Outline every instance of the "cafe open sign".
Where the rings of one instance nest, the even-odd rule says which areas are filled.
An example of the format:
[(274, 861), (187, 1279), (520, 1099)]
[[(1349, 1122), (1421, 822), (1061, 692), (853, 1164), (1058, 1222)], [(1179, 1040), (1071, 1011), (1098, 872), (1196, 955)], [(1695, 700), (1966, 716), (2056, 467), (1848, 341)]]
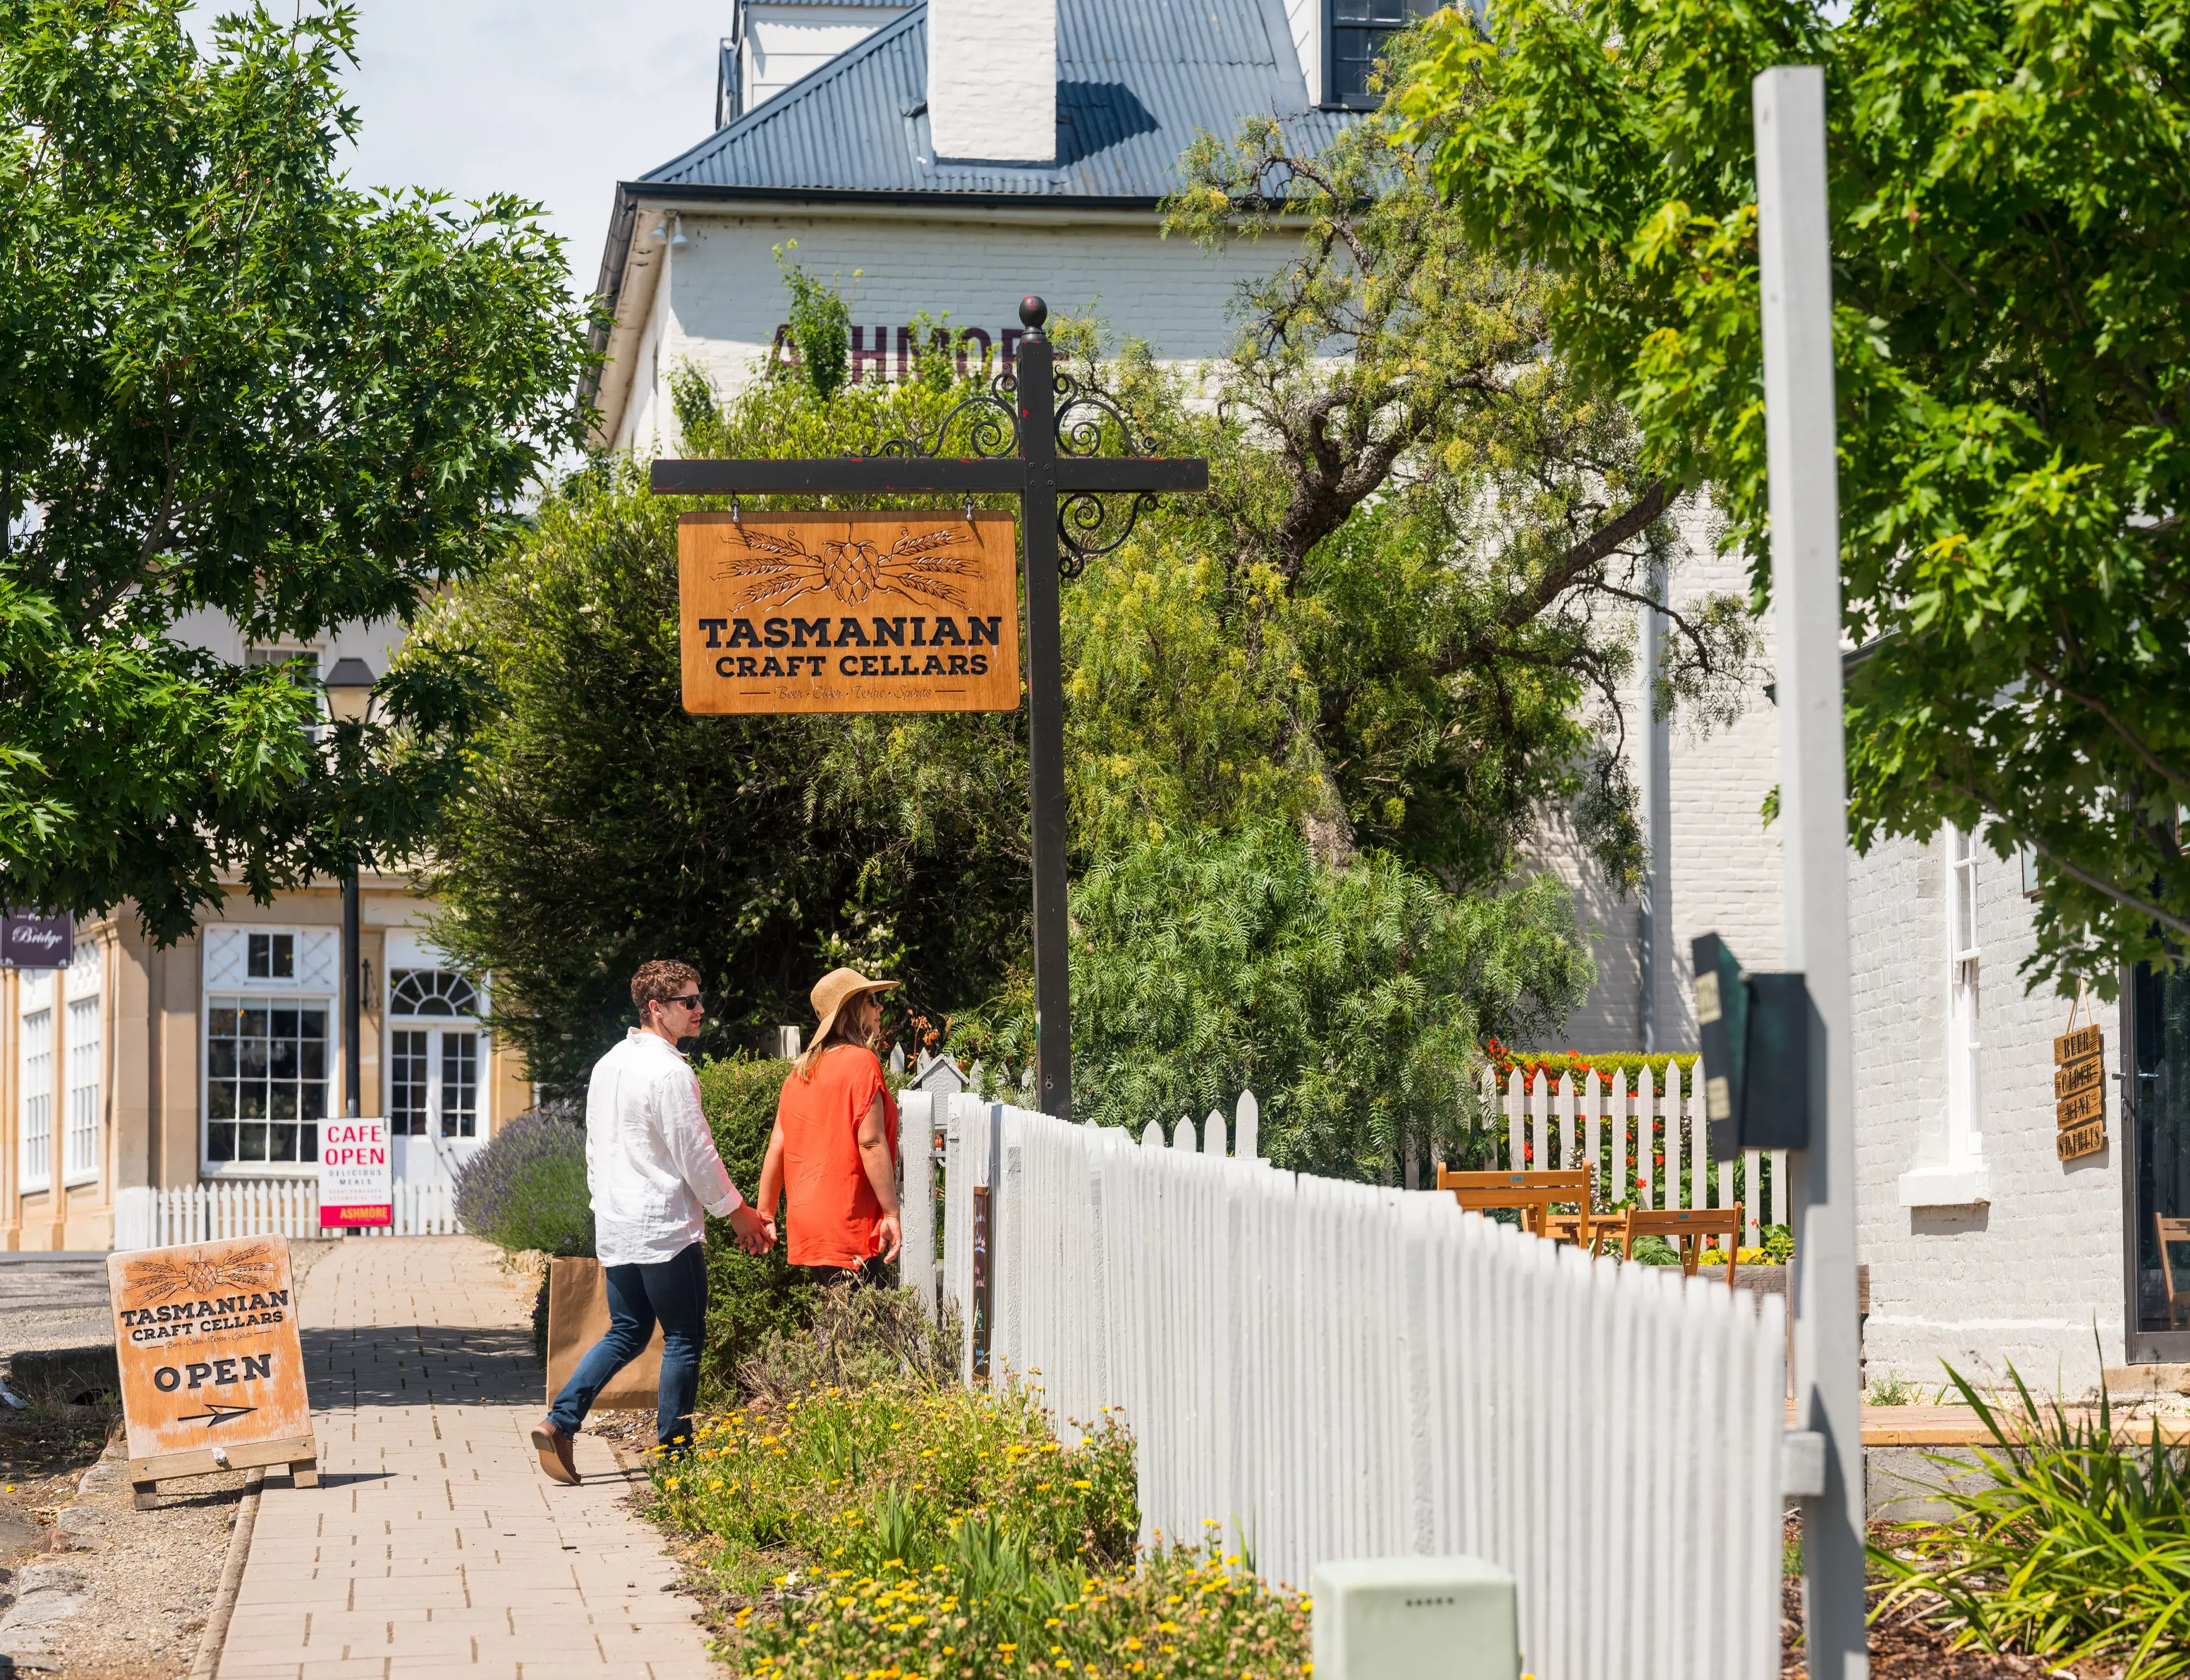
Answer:
[(1021, 695), (1016, 523), (1009, 514), (848, 512), (750, 514), (686, 514), (679, 523), (679, 621), (684, 709), (695, 714), (1016, 710)]
[(321, 1227), (385, 1227), (392, 1224), (392, 1174), (389, 1126), (386, 1118), (331, 1118), (321, 1122), (320, 1166)]

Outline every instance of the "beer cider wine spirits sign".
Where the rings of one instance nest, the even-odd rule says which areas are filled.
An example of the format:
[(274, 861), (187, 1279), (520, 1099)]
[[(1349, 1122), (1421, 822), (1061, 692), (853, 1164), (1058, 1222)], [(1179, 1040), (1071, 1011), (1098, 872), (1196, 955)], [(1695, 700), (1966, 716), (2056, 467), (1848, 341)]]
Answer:
[(287, 1238), (275, 1235), (113, 1254), (107, 1263), (131, 1475), (143, 1505), (156, 1480), (257, 1465), (290, 1463), (302, 1485), (309, 1485), (315, 1458)]
[(2096, 1153), (2105, 1147), (2103, 1083), (2103, 1036), (2102, 1029), (2094, 1023), (2057, 1037), (2054, 1040), (2054, 1086), (2057, 1101), (2057, 1156), (2063, 1163)]
[(320, 1223), (322, 1229), (392, 1226), (392, 1180), (389, 1122), (385, 1117), (326, 1119), (320, 1123)]
[(688, 513), (679, 525), (680, 631), (684, 707), (695, 714), (1016, 710), (1021, 695), (1015, 520), (1007, 514), (814, 512), (744, 516), (729, 513)]

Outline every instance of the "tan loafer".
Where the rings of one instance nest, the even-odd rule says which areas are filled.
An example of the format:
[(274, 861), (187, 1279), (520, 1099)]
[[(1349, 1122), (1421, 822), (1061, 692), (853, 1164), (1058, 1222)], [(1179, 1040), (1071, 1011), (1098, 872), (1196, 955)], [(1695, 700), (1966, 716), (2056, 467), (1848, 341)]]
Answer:
[(531, 1431), (530, 1439), (538, 1454), (542, 1468), (550, 1479), (569, 1485), (579, 1484), (581, 1479), (575, 1467), (571, 1439), (559, 1432), (551, 1422), (544, 1421)]

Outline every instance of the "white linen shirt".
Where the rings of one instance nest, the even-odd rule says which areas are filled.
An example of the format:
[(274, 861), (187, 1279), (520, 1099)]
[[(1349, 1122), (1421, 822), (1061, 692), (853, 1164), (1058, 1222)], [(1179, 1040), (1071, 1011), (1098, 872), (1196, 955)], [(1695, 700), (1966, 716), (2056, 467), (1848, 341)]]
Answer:
[(704, 1209), (721, 1217), (744, 1204), (718, 1152), (701, 1108), (696, 1078), (683, 1054), (659, 1036), (633, 1029), (596, 1064), (591, 1076), (587, 1101), (587, 1164), (599, 1261), (604, 1265), (661, 1263), (702, 1238)]

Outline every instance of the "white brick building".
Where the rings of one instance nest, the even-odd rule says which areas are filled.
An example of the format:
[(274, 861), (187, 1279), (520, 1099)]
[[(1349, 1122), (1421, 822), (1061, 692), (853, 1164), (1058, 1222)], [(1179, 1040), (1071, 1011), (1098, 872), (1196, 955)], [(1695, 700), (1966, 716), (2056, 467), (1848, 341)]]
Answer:
[[(1276, 112), (1312, 145), (1366, 102), (1361, 75), (1384, 33), (1427, 6), (1409, 0), (741, 0), (723, 52), (716, 133), (617, 193), (599, 287), (612, 314), (598, 394), (602, 442), (647, 453), (675, 448), (667, 376), (687, 359), (734, 386), (780, 342), (787, 312), (774, 247), (797, 241), (797, 261), (838, 283), (851, 304), (854, 377), (897, 377), (910, 358), (914, 318), (946, 316), (1006, 365), (1017, 336), (1016, 299), (1038, 291), (1058, 314), (1093, 315), (1179, 361), (1218, 355), (1232, 336), (1225, 306), (1257, 253), (1217, 258), (1159, 236), (1156, 207), (1196, 129), (1229, 134), (1250, 112)], [(2190, 1357), (2190, 1330), (2174, 1331), (2153, 1217), (2190, 1213), (2190, 988), (2166, 995), (2132, 976), (2134, 1006), (2107, 1012), (2106, 1150), (2066, 1166), (2055, 1159), (2051, 1046), (2065, 1012), (2052, 996), (2026, 997), (2015, 968), (2033, 938), (2019, 871), (1983, 854), (1956, 871), (1949, 836), (1929, 846), (1886, 845), (1852, 866), (1860, 1222), (1872, 1282), (1868, 1349), (1873, 1369), (1935, 1382), (1942, 1358), (1996, 1373), (2011, 1359), (2036, 1384), (2082, 1389), (2105, 1361)], [(1779, 779), (1777, 718), (1760, 685), (1733, 725), (1700, 735), (1681, 721), (1629, 734), (1654, 860), (1644, 902), (1615, 894), (1566, 845), (1545, 854), (1574, 885), (1601, 970), (1597, 990), (1568, 1024), (1567, 1041), (1583, 1050), (1694, 1049), (1690, 942), (1716, 930), (1753, 969), (1782, 962), (1781, 856), (1760, 809)], [(1696, 512), (1670, 581), (1672, 603), (1747, 585), (1739, 563), (1718, 558)], [(2126, 1056), (2138, 1064), (2144, 1131), (2125, 1118), (2119, 1080)], [(1972, 913), (1950, 921), (1959, 888)]]

